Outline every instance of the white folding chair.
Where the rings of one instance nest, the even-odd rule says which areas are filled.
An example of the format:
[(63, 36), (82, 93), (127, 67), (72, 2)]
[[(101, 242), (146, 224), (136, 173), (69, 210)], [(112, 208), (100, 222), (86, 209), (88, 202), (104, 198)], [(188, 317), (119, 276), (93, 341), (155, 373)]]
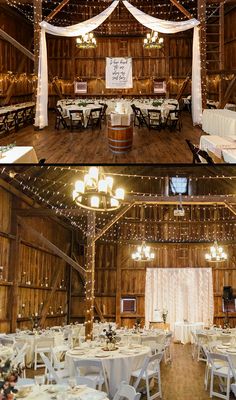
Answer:
[(172, 332), (170, 332), (166, 334), (166, 338), (164, 346), (164, 359), (165, 363), (170, 362), (171, 364), (172, 360), (171, 349), (172, 336)]
[[(99, 390), (102, 390), (102, 385), (105, 384), (105, 388), (107, 393), (109, 393), (109, 389), (108, 384), (106, 372), (104, 368), (103, 364), (101, 360), (79, 360), (73, 359), (75, 369), (76, 373), (75, 376), (82, 376), (87, 377), (94, 380), (96, 383), (96, 388), (97, 386)], [(81, 369), (83, 369), (83, 373), (81, 373)]]
[(65, 354), (69, 349), (68, 345), (61, 345), (52, 348), (52, 354), (53, 366), (55, 370), (65, 369)]
[[(133, 385), (136, 390), (142, 378), (146, 383), (147, 396), (147, 400), (152, 400), (158, 397), (162, 398), (161, 380), (160, 367), (160, 363), (162, 359), (163, 355), (163, 352), (162, 352), (149, 357), (149, 356), (145, 357), (145, 359), (142, 368), (132, 372), (131, 376), (135, 378), (136, 378), (136, 380)], [(149, 380), (152, 378), (157, 379), (157, 391), (152, 395), (150, 395), (150, 389)]]
[(141, 394), (136, 392), (136, 391), (133, 386), (129, 385), (125, 382), (121, 382), (119, 387), (113, 398), (113, 400), (119, 400), (124, 398), (130, 400), (139, 400), (141, 396)]
[[(208, 356), (209, 361), (211, 365), (211, 372), (210, 393), (210, 397), (214, 396), (220, 398), (227, 400), (229, 400), (230, 396), (230, 388), (231, 380), (233, 376), (229, 363), (227, 355), (220, 354), (216, 353), (209, 353)], [(214, 378), (218, 376), (220, 384), (220, 388), (222, 389), (222, 393), (218, 392), (215, 391), (214, 386)], [(219, 368), (219, 362), (222, 362), (222, 360), (225, 364), (225, 366)], [(225, 393), (227, 394), (223, 394), (223, 390)]]
[(38, 368), (44, 367), (44, 363), (40, 362), (38, 357), (40, 353), (41, 352), (50, 355), (50, 359), (52, 362), (52, 348), (54, 345), (54, 339), (49, 337), (38, 337), (40, 338), (35, 338), (34, 361), (34, 368), (35, 370)]
[(55, 384), (66, 384), (68, 383), (69, 373), (67, 369), (65, 369), (57, 371), (54, 369), (50, 360), (43, 352), (39, 352), (40, 356), (44, 363), (45, 367), (45, 374), (47, 378), (48, 383), (50, 383), (54, 381), (57, 383)]
[(158, 343), (152, 338), (149, 338), (148, 336), (146, 337), (142, 337), (141, 342), (144, 346), (149, 346), (151, 349), (151, 351), (153, 355), (159, 352), (160, 352), (160, 347)]
[(203, 346), (207, 344), (208, 340), (208, 336), (206, 334), (202, 333), (196, 333), (197, 343), (197, 361), (205, 361), (206, 363), (206, 357), (203, 351)]
[(79, 385), (85, 385), (90, 388), (95, 389), (96, 389), (96, 381), (90, 378), (82, 376), (77, 376), (76, 379), (76, 384)]
[(24, 343), (23, 346), (24, 347), (18, 348), (15, 346), (17, 353), (11, 360), (12, 365), (18, 365), (20, 364), (23, 369), (21, 377), (24, 378), (26, 378), (25, 367), (26, 367), (25, 360), (26, 354), (29, 347), (30, 346), (26, 343)]
[(231, 370), (233, 375), (234, 383), (231, 384), (231, 388), (236, 398), (236, 355), (234, 354), (228, 354), (228, 359)]

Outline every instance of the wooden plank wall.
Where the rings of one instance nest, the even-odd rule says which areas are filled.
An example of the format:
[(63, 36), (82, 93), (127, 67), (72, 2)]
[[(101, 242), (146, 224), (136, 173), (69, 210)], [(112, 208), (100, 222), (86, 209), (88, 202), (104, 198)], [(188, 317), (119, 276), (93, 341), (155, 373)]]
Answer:
[[(145, 318), (145, 279), (147, 267), (158, 268), (184, 268), (188, 267), (195, 268), (202, 268), (209, 267), (204, 258), (204, 254), (209, 250), (209, 244), (151, 244), (152, 249), (155, 253), (155, 261), (148, 263), (142, 263), (136, 262), (131, 259), (131, 255), (137, 245), (119, 245), (103, 244), (98, 246), (96, 252), (102, 266), (100, 269), (96, 264), (96, 296), (103, 311), (106, 320), (116, 320), (116, 285), (117, 275), (116, 266), (119, 259), (121, 271), (121, 297), (132, 297), (136, 298), (137, 304), (137, 309), (135, 313), (125, 313), (121, 314), (121, 326), (133, 326), (136, 318), (141, 318), (143, 322)], [(222, 309), (222, 298), (223, 286), (231, 286), (236, 288), (236, 245), (223, 246), (229, 255), (229, 260), (225, 263), (214, 265), (213, 270), (214, 300), (214, 322), (222, 325), (224, 316)], [(236, 326), (236, 313), (230, 316), (231, 324)], [(114, 257), (116, 253), (118, 258)]]
[[(3, 280), (0, 281), (0, 332), (10, 331), (11, 327), (11, 316), (15, 314), (17, 319), (16, 328), (31, 328), (32, 324), (31, 315), (42, 311), (42, 306), (50, 292), (57, 269), (61, 267), (61, 277), (56, 291), (48, 311), (46, 325), (51, 326), (61, 324), (67, 322), (68, 307), (69, 275), (67, 272), (69, 268), (63, 261), (40, 243), (33, 240), (28, 233), (18, 227), (19, 247), (19, 254), (14, 254), (15, 235), (16, 223), (12, 224), (15, 209), (28, 207), (23, 201), (1, 188), (0, 189), (0, 264), (3, 268)], [(65, 251), (68, 243), (71, 243), (71, 232), (56, 222), (48, 218), (36, 217), (23, 217), (29, 225), (33, 227), (41, 233), (49, 240), (61, 249)], [(17, 308), (12, 312), (11, 305), (17, 289), (17, 302), (12, 304)], [(13, 272), (13, 266), (12, 259), (15, 255), (15, 268)]]

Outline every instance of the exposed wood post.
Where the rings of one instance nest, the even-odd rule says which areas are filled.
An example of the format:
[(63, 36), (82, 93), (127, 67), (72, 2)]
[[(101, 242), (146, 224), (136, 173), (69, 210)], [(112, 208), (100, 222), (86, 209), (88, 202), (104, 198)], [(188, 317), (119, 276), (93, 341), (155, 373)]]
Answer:
[(116, 245), (117, 257), (116, 276), (116, 324), (119, 326), (121, 326), (121, 250), (120, 246)]
[(42, 1), (40, 0), (33, 0), (34, 12), (34, 53), (35, 57), (34, 64), (34, 73), (37, 77), (38, 75), (39, 58), (40, 42), (40, 30), (41, 32), (40, 24), (42, 21)]
[(201, 73), (201, 77), (202, 99), (202, 110), (206, 109), (207, 107), (207, 92), (206, 87), (207, 81), (206, 52), (206, 0), (198, 0), (198, 19), (200, 22), (200, 53)]
[[(20, 247), (19, 226), (17, 222), (17, 216), (15, 212), (14, 208), (12, 208), (11, 223), (11, 233), (15, 235), (16, 239), (11, 241), (10, 246), (9, 272), (9, 278), (13, 283), (12, 290), (10, 290), (10, 294), (8, 306), (10, 322), (10, 328), (11, 332), (15, 332), (17, 327), (17, 319), (19, 304), (19, 285), (21, 277), (20, 274), (20, 266), (19, 259), (20, 259), (19, 255)], [(14, 196), (13, 199), (14, 202)]]
[(222, 100), (219, 104), (218, 108), (224, 108), (226, 104), (229, 100), (231, 95), (233, 95), (234, 92), (236, 87), (236, 76), (234, 76), (234, 77), (230, 82), (228, 86), (224, 96)]
[(87, 219), (87, 230), (88, 234), (87, 238), (86, 261), (87, 266), (86, 271), (86, 299), (85, 322), (85, 330), (86, 340), (92, 339), (93, 326), (94, 312), (94, 291), (95, 287), (94, 283), (95, 277), (95, 229), (96, 215), (94, 211), (89, 213)]
[(188, 19), (192, 19), (193, 18), (191, 14), (186, 10), (184, 6), (183, 6), (176, 0), (170, 0), (172, 4), (174, 4)]
[[(224, 69), (224, 64), (225, 66), (224, 59), (224, 13), (224, 5), (223, 1), (220, 5), (219, 12), (219, 53), (220, 69), (221, 73)], [(224, 90), (224, 83), (222, 74), (220, 74), (219, 89), (219, 103), (221, 104), (223, 100)]]
[(165, 45), (164, 49), (165, 49), (166, 62), (165, 66), (166, 64), (166, 92), (167, 98), (169, 98), (170, 92), (170, 57), (170, 38), (168, 34), (165, 38), (165, 42), (164, 40)]

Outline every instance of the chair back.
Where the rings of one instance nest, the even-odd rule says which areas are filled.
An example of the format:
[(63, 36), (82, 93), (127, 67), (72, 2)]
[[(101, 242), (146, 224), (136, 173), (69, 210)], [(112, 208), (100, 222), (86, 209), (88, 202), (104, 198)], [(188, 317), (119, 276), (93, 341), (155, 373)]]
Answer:
[(218, 361), (222, 362), (222, 361), (227, 365), (225, 366), (229, 366), (229, 362), (228, 357), (227, 355), (217, 353), (213, 353), (209, 352), (208, 355), (208, 359), (211, 365), (213, 371), (217, 371), (218, 368), (219, 370), (219, 363), (216, 362)]
[(207, 108), (210, 109), (216, 109), (217, 108), (216, 105), (208, 103), (207, 104)]
[(54, 338), (52, 337), (46, 337), (40, 336), (42, 337), (35, 338), (35, 350), (39, 351), (41, 349), (47, 349), (52, 350), (50, 349), (54, 347)]
[(82, 110), (69, 110), (70, 118), (70, 120), (76, 120), (76, 121), (80, 120), (82, 122), (84, 121), (84, 117), (83, 112)]
[(234, 379), (234, 380), (236, 384), (236, 355), (234, 354), (228, 354), (228, 359), (229, 365), (231, 369)]
[(113, 400), (120, 400), (120, 398), (124, 398), (130, 400), (139, 400), (141, 396), (141, 394), (136, 392), (136, 391), (134, 387), (129, 385), (125, 382), (121, 382), (121, 383), (118, 389), (113, 398)]
[(50, 361), (48, 357), (42, 352), (39, 353), (45, 365), (50, 377), (58, 384), (62, 383), (61, 382), (61, 380), (57, 374)]
[(203, 162), (202, 159), (206, 161), (206, 163), (210, 165), (214, 165), (214, 163), (212, 159), (206, 151), (199, 149), (199, 147), (193, 144), (190, 140), (186, 139), (187, 144), (191, 151), (193, 156), (193, 164), (197, 163), (201, 163)]
[(30, 346), (25, 342), (23, 346), (19, 350), (18, 348), (18, 352), (11, 360), (12, 364), (16, 365), (20, 364), (25, 365), (25, 358), (27, 351)]
[(95, 389), (96, 389), (96, 381), (88, 377), (78, 376), (76, 378), (76, 384), (79, 385), (85, 385), (90, 388)]

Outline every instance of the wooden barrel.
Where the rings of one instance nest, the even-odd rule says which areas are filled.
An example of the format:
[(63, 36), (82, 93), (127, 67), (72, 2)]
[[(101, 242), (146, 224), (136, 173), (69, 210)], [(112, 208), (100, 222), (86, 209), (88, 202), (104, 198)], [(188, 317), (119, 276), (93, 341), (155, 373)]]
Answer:
[(125, 153), (131, 150), (132, 149), (133, 135), (133, 125), (127, 126), (112, 126), (110, 121), (108, 121), (108, 142), (110, 150), (114, 153), (118, 154)]

